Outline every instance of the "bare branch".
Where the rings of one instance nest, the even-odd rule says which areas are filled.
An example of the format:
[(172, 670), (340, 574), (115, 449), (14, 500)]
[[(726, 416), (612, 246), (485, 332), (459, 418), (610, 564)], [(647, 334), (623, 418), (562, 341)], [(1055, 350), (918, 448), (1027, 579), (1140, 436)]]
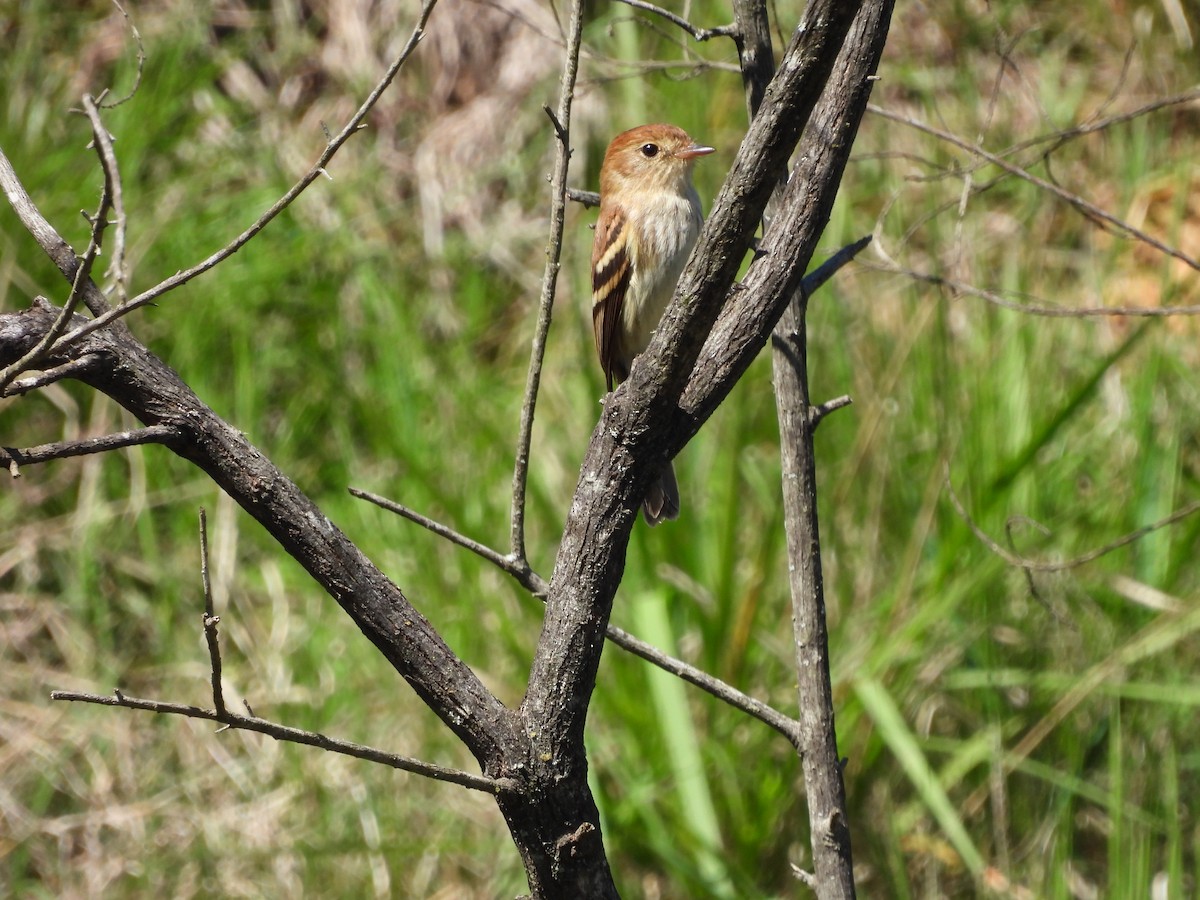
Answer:
[(687, 32), (694, 39), (700, 43), (716, 37), (731, 37), (737, 35), (737, 30), (733, 24), (710, 29), (704, 29), (693, 25), (683, 17), (643, 0), (617, 0), (620, 2), (635, 9), (652, 13), (665, 19)]
[(1134, 109), (1105, 118), (1087, 122), (1047, 134), (1037, 136), (1013, 145), (1002, 152), (1000, 156), (1010, 156), (1036, 146), (1051, 142), (1060, 144), (1077, 137), (1093, 134), (1167, 108), (1188, 104), (1200, 100), (1200, 88), (1183, 93), (1156, 99)]
[[(88, 302), (94, 313), (107, 308), (107, 304), (98, 293), (85, 290), (85, 285), (91, 286), (90, 273), (96, 257), (100, 251), (103, 233), (107, 225), (107, 214), (110, 207), (107, 186), (102, 192), (97, 212), (91, 219), (91, 235), (83, 258), (75, 268), (69, 295), (56, 320), (36, 344), (17, 360), (0, 370), (0, 394), (4, 393), (14, 379), (46, 356), (73, 316), (80, 302), (86, 297), (93, 298), (94, 302)], [(85, 102), (91, 99), (85, 96)]]
[(0, 392), (0, 397), (22, 395), (49, 385), (66, 378), (78, 378), (96, 365), (99, 361), (99, 357), (92, 355), (85, 355), (55, 367), (49, 368), (37, 375), (15, 381), (4, 390)]
[(102, 108), (109, 109), (115, 108), (129, 101), (137, 94), (143, 78), (146, 55), (141, 35), (139, 31), (124, 8), (118, 0), (112, 0), (113, 5), (118, 9), (124, 18), (135, 40), (137, 47), (137, 65), (134, 83), (127, 94), (120, 99), (100, 104)]
[(871, 243), (872, 237), (867, 235), (841, 248), (827, 259), (816, 269), (806, 275), (801, 286), (802, 293), (806, 297), (810, 297), (838, 271), (854, 259), (867, 246)]
[(139, 429), (87, 439), (52, 443), (24, 449), (6, 447), (0, 448), (0, 465), (8, 465), (11, 470), (18, 465), (32, 465), (48, 461), (110, 451), (127, 447), (154, 443), (168, 444), (179, 439), (183, 435), (176, 427), (165, 425), (157, 425)]
[(608, 84), (628, 79), (643, 78), (652, 74), (661, 73), (679, 82), (696, 78), (709, 72), (727, 72), (736, 74), (739, 70), (735, 64), (696, 58), (677, 60), (632, 60), (593, 53), (589, 53), (588, 60), (594, 67), (602, 67), (603, 73), (586, 79), (581, 79), (580, 83), (589, 87)]
[[(779, 426), (783, 500), (800, 720), (794, 743), (802, 760), (814, 872), (810, 874), (793, 865), (793, 873), (822, 898), (853, 898), (855, 894), (851, 836), (846, 815), (846, 792), (837, 748), (819, 528), (814, 431), (825, 414), (850, 402), (847, 396), (817, 407), (811, 403), (808, 377), (806, 319), (809, 296), (869, 243), (869, 236), (844, 248), (799, 282), (771, 333), (773, 382)], [(865, 4), (858, 12), (796, 154), (799, 161), (789, 183), (779, 185), (767, 209), (773, 218), (795, 201), (795, 191), (814, 175), (805, 162), (830, 150), (836, 161), (825, 177), (838, 184), (867, 104), (891, 14), (891, 3), (876, 4)], [(737, 0), (734, 12), (747, 40), (738, 47), (747, 102), (753, 119), (767, 90), (765, 82), (774, 66), (765, 11), (744, 0)], [(775, 232), (768, 221), (758, 255), (769, 254)]]
[[(111, 278), (118, 297), (123, 300), (127, 292), (128, 274), (125, 264), (126, 230), (127, 221), (125, 212), (123, 189), (117, 160), (112, 145), (112, 138), (103, 124), (96, 101), (88, 94), (83, 99), (83, 107), (92, 127), (94, 145), (97, 151), (105, 182), (103, 197), (107, 198), (113, 212), (114, 237), (110, 250), (111, 260), (106, 274)], [(102, 307), (90, 310), (97, 316), (109, 310), (106, 302)], [(107, 219), (108, 209), (103, 207), (97, 216)]]
[(779, 732), (795, 746), (798, 740), (798, 721), (787, 716), (765, 703), (747, 695), (723, 681), (683, 661), (666, 654), (644, 641), (611, 624), (606, 628), (606, 637), (618, 646), (663, 670), (674, 675), (733, 707), (755, 718)]
[(1070, 559), (1058, 562), (1029, 559), (1010, 552), (986, 533), (971, 517), (954, 490), (947, 465), (945, 484), (955, 510), (976, 536), (990, 551), (1010, 565), (1027, 571), (1046, 572), (1060, 572), (1086, 565), (1114, 551), (1137, 541), (1153, 532), (1176, 523), (1200, 511), (1200, 500), (1188, 504), (1165, 517), (1116, 539), (1100, 547)]
[(598, 207), (600, 203), (600, 197), (598, 192), (569, 188), (567, 192), (567, 197), (572, 201), (581, 203), (584, 207), (591, 208)]
[(825, 402), (809, 407), (810, 428), (814, 431), (821, 421), (832, 412), (846, 407), (852, 404), (852, 398), (848, 395), (842, 395)]
[(996, 292), (953, 279), (900, 266), (892, 262), (864, 261), (862, 265), (877, 271), (900, 275), (929, 284), (946, 288), (962, 295), (975, 297), (999, 307), (1035, 316), (1050, 318), (1080, 318), (1110, 316), (1153, 318), (1200, 315), (1200, 305), (1189, 305), (1154, 307), (1123, 306), (1115, 307), (1059, 307), (1013, 301)]
[(417, 524), (442, 538), (475, 554), (513, 576), (534, 596), (544, 597), (547, 587), (546, 582), (530, 569), (526, 562), (501, 553), (463, 534), (404, 505), (367, 491), (352, 487), (348, 491), (351, 495), (364, 500)]
[(304, 176), (249, 227), (229, 244), (199, 263), (170, 277), (126, 302), (64, 336), (57, 346), (64, 347), (168, 293), (207, 271), (238, 251), (260, 232), (320, 176), (327, 175), (326, 166), (349, 138), (363, 127), (363, 120), (412, 54), (424, 33), (424, 27), (437, 0), (425, 0), (413, 32), (400, 54), (343, 129), (329, 141), (317, 161)]
[(557, 139), (551, 187), (550, 226), (539, 305), (519, 425), (512, 483), (510, 546), (512, 559), (524, 562), (526, 558), (525, 529), (526, 497), (532, 429), (548, 333), (550, 327), (561, 256), (566, 204), (567, 178), (570, 156), (570, 125), (582, 32), (582, 11), (579, 3), (574, 3), (568, 30), (557, 112), (544, 108), (553, 125)]
[(221, 660), (217, 627), (220, 620), (219, 616), (215, 615), (210, 575), (206, 510), (202, 507), (199, 514), (201, 559), (201, 573), (205, 607), (203, 615), (203, 627), (210, 658), (211, 679), (214, 707), (218, 717), (224, 716), (226, 712), (221, 682), (222, 664)]
[(868, 110), (883, 118), (902, 124), (951, 144), (1059, 198), (1088, 216), (1098, 220), (1170, 257), (1177, 259), (1194, 269), (1200, 270), (1200, 262), (1179, 250), (1168, 245), (1081, 197), (1006, 160), (1002, 156), (988, 151), (950, 132), (927, 124), (915, 118), (890, 111), (874, 105), (869, 105)]
[[(126, 328), (118, 327), (90, 335), (71, 350), (77, 354), (93, 354), (105, 361), (80, 374), (82, 381), (112, 398), (142, 421), (170, 431), (148, 433), (174, 436), (167, 446), (203, 471), (241, 505), (324, 588), (433, 711), (456, 733), (480, 760), (498, 761), (520, 734), (512, 713), (495, 697), (400, 590), (356, 547), (303, 492), (238, 430), (213, 413), (173, 371), (132, 336)], [(53, 322), (56, 310), (43, 303), (20, 312), (0, 315), (0, 360), (16, 359), (37, 342)]]
[(471, 789), (495, 795), (515, 789), (515, 783), (508, 779), (477, 775), (382, 751), (371, 747), (329, 737), (320, 733), (302, 730), (259, 718), (227, 712), (222, 715), (213, 710), (177, 703), (129, 697), (118, 690), (110, 696), (71, 691), (53, 691), (50, 696), (55, 701), (80, 702), (181, 716), (217, 722), (229, 727), (263, 734), (278, 740), (306, 745), (384, 765), (440, 781), (452, 783)]
[[(690, 683), (714, 697), (770, 726), (795, 743), (797, 722), (765, 703), (747, 695), (723, 681), (690, 664), (664, 653), (652, 645), (609, 623), (605, 633), (606, 638), (622, 649)], [(447, 540), (474, 553), (512, 576), (534, 597), (544, 602), (549, 584), (522, 560), (515, 560), (403, 505), (366, 491), (350, 487), (351, 494), (397, 514)]]
[[(628, 539), (639, 504), (659, 460), (675, 455), (709, 415), (760, 350), (789, 296), (803, 280), (803, 268), (828, 213), (838, 179), (827, 168), (835, 158), (843, 165), (842, 148), (812, 155), (813, 171), (801, 174), (787, 229), (771, 229), (771, 252), (757, 257), (747, 276), (756, 289), (730, 288), (763, 209), (818, 100), (861, 3), (810, 1), (774, 82), (735, 159), (729, 178), (716, 199), (671, 303), (648, 349), (635, 362), (629, 379), (609, 397), (586, 454), (558, 552), (542, 632), (520, 714), (533, 734), (534, 753), (568, 763), (574, 743), (580, 739), (616, 588), (622, 574)], [(737, 335), (704, 340), (715, 322), (737, 312)]]

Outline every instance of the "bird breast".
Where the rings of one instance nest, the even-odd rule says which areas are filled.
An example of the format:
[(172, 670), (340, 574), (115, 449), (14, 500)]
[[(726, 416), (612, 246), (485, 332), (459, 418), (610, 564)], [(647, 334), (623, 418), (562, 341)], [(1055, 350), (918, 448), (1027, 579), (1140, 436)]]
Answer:
[(672, 297), (680, 275), (695, 244), (702, 222), (700, 203), (696, 190), (689, 185), (687, 193), (669, 197), (664, 214), (645, 217), (635, 225), (634, 233), (639, 236), (631, 256), (632, 271), (623, 311), (624, 349), (630, 360), (645, 349)]

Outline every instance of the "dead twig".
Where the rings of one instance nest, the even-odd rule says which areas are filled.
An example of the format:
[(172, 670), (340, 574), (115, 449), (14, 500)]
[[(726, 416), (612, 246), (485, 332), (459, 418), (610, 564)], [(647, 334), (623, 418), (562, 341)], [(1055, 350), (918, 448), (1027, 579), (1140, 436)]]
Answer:
[[(694, 666), (667, 654), (628, 632), (609, 624), (606, 630), (606, 638), (622, 649), (676, 676), (735, 708), (761, 721), (795, 743), (798, 723), (781, 712)], [(527, 562), (501, 553), (403, 505), (366, 491), (350, 487), (352, 495), (392, 512), (473, 553), (512, 576), (534, 597), (544, 601), (548, 588), (547, 582), (529, 567)]]
[(514, 464), (510, 518), (510, 556), (527, 569), (525, 535), (526, 496), (533, 424), (548, 334), (551, 322), (561, 256), (565, 218), (568, 168), (571, 154), (570, 141), (570, 125), (582, 32), (582, 12), (577, 4), (572, 8), (557, 111), (544, 107), (555, 131), (555, 161), (551, 182), (551, 203), (549, 233), (539, 304), (520, 418)]
[(425, 0), (413, 31), (399, 55), (357, 111), (339, 133), (330, 140), (316, 162), (305, 175), (250, 226), (231, 242), (199, 263), (168, 278), (124, 303), (62, 337), (55, 348), (60, 349), (99, 329), (141, 307), (154, 302), (164, 295), (208, 271), (238, 251), (259, 233), (320, 176), (327, 175), (326, 166), (349, 138), (363, 127), (363, 120), (415, 50), (424, 32), (424, 27), (437, 0)]
[(221, 682), (222, 666), (217, 628), (220, 620), (219, 616), (215, 615), (209, 566), (209, 559), (206, 510), (202, 507), (199, 514), (201, 559), (201, 574), (204, 598), (203, 628), (210, 657), (211, 682), (214, 707), (218, 716), (224, 716), (226, 712)]
[(1095, 561), (1108, 554), (1137, 541), (1153, 532), (1181, 521), (1200, 510), (1200, 500), (1191, 502), (1167, 516), (1120, 537), (1097, 548), (1067, 560), (1055, 562), (1025, 558), (1009, 551), (984, 531), (969, 514), (954, 489), (947, 465), (945, 483), (952, 504), (960, 517), (985, 547), (1009, 565), (1031, 572), (1059, 572), (1077, 568)]
[(685, 18), (644, 0), (617, 0), (632, 8), (651, 13), (665, 19), (685, 31), (694, 39), (700, 43), (718, 37), (733, 37), (737, 35), (738, 31), (734, 24), (707, 29), (694, 26)]
[(893, 112), (871, 104), (867, 110), (887, 120), (902, 124), (952, 145), (1013, 175), (1059, 198), (1089, 217), (1112, 227), (1117, 231), (1135, 239), (1170, 257), (1179, 260), (1193, 269), (1200, 271), (1200, 261), (1167, 244), (1076, 194), (1030, 172), (1024, 168), (1008, 161), (1000, 155), (987, 150), (950, 132), (925, 123), (913, 117)]
[(22, 395), (49, 385), (66, 378), (77, 378), (94, 368), (99, 361), (99, 357), (93, 354), (88, 354), (58, 366), (46, 370), (37, 375), (17, 380), (11, 383), (4, 391), (0, 392), (0, 397)]
[(7, 465), (15, 476), (19, 476), (17, 466), (37, 464), (53, 460), (105, 452), (126, 447), (155, 443), (166, 444), (182, 437), (180, 431), (173, 426), (157, 425), (88, 439), (51, 443), (23, 449), (7, 447), (0, 448), (0, 465)]
[(944, 287), (956, 294), (978, 298), (998, 307), (1026, 314), (1048, 318), (1082, 318), (1112, 316), (1121, 316), (1145, 318), (1162, 318), (1200, 315), (1200, 305), (1189, 305), (1154, 307), (1121, 306), (1117, 307), (1058, 307), (1035, 303), (1025, 303), (1011, 300), (999, 293), (950, 278), (901, 266), (889, 260), (885, 262), (867, 261), (861, 264), (875, 271), (904, 276), (913, 280), (940, 287)]
[(52, 691), (50, 697), (56, 701), (80, 702), (139, 710), (218, 722), (229, 727), (263, 734), (278, 740), (302, 744), (388, 766), (432, 779), (456, 784), (474, 790), (496, 795), (515, 788), (514, 782), (465, 772), (386, 752), (371, 747), (329, 737), (320, 733), (290, 727), (253, 716), (243, 716), (226, 711), (223, 715), (211, 710), (184, 704), (129, 697), (117, 690), (110, 696), (71, 691)]
[[(102, 122), (98, 102), (87, 94), (83, 98), (83, 109), (91, 124), (93, 133), (93, 144), (96, 150), (104, 177), (105, 186), (103, 196), (108, 199), (113, 215), (113, 239), (110, 249), (110, 262), (106, 272), (112, 281), (112, 288), (122, 302), (127, 296), (128, 274), (125, 263), (126, 241), (126, 219), (123, 190), (117, 159), (113, 149), (112, 138)], [(107, 302), (96, 304), (96, 309), (89, 305), (93, 314), (98, 316), (109, 310)], [(108, 209), (102, 212), (107, 218)]]

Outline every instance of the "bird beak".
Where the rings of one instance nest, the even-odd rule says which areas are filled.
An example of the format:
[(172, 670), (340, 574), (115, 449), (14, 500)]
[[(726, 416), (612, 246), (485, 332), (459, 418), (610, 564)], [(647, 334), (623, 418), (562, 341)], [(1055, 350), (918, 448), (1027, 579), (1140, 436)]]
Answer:
[(677, 158), (688, 160), (716, 152), (714, 148), (693, 143), (688, 147), (676, 154)]

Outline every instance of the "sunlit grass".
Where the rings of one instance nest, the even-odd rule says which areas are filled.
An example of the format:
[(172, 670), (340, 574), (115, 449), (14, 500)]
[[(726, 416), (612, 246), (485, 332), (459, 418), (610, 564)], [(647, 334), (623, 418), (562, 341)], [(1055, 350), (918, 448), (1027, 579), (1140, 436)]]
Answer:
[[(973, 896), (972, 870), (993, 870), (1033, 897), (1144, 896), (1157, 876), (1180, 898), (1197, 884), (1196, 728), (1198, 516), (1079, 569), (1026, 577), (983, 548), (946, 496), (945, 474), (978, 526), (1018, 554), (1068, 559), (1150, 523), (1197, 497), (1199, 404), (1193, 323), (1033, 318), (863, 266), (846, 271), (811, 302), (812, 386), (818, 399), (849, 392), (856, 404), (822, 422), (817, 443), (837, 719), (863, 896)], [(213, 734), (205, 725), (49, 705), (51, 688), (108, 689), (206, 703), (208, 666), (200, 632), (197, 507), (207, 507), (229, 696), (283, 721), (468, 769), (474, 763), (325, 596), (213, 485), (159, 447), (27, 469), (0, 499), (0, 645), (6, 688), (0, 707), (0, 885), (16, 896), (273, 895), (505, 897), (524, 890), (519, 862), (490, 799), (251, 735)], [(480, 561), (345, 493), (349, 485), (383, 493), (506, 550), (511, 460), (544, 241), (545, 143), (504, 149), (476, 222), (448, 230), (442, 259), (428, 259), (411, 167), (428, 109), (401, 85), (395, 102), (290, 212), (223, 266), (133, 318), (132, 328), (302, 487), (395, 580), (506, 703), (519, 703), (541, 620), (538, 604)], [(283, 14), (214, 23), (186, 4), (138, 20), (150, 53), (143, 92), (108, 116), (125, 176), (135, 291), (215, 250), (285, 190), (363, 88), (336, 59), (318, 88), (304, 79), (321, 39)], [(589, 729), (592, 776), (617, 877), (626, 897), (793, 896), (788, 862), (809, 863), (800, 761), (774, 732), (610, 649), (603, 659)], [(677, 462), (685, 512), (677, 525), (635, 530), (613, 620), (787, 711), (796, 708), (773, 401), (765, 356)], [(967, 158), (895, 124), (867, 118), (822, 250), (877, 229), (877, 249), (904, 266), (1061, 306), (1196, 302), (1195, 274), (1108, 233), (1031, 186), (1008, 178), (959, 207)], [(998, 3), (899, 13), (876, 101), (1000, 150), (1023, 138), (1192, 83), (1189, 58), (1124, 56), (1131, 26), (1099, 7), (1070, 13)], [(100, 183), (77, 93), (133, 80), (129, 54), (80, 55), (125, 40), (104, 3), (67, 17), (51, 5), (24, 4), (15, 51), (5, 59), (1, 144), (43, 211), (79, 247)], [(534, 443), (530, 490), (530, 559), (546, 577), (601, 393), (587, 310), (586, 262), (595, 212), (572, 210)], [(1060, 183), (1171, 242), (1196, 240), (1190, 113), (1175, 110), (1087, 137), (1057, 151), (1050, 172)], [(711, 198), (744, 126), (740, 80), (730, 73), (609, 83), (598, 61), (581, 88), (575, 182), (592, 188), (604, 141), (636, 116), (673, 119), (721, 149), (696, 172), (702, 195)], [(21, 446), (133, 426), (111, 403), (69, 383), (0, 407), (0, 443)], [(0, 306), (16, 310), (38, 292), (60, 301), (67, 289), (5, 207), (0, 210)], [(600, 13), (587, 35), (601, 54), (679, 59), (684, 52), (643, 25), (608, 31), (624, 10)], [(261, 71), (262, 96), (226, 76), (247, 55)], [(1014, 67), (993, 99), (1002, 29)], [(698, 3), (692, 17), (709, 26), (728, 20), (721, 5)], [(531, 123), (554, 88), (549, 81), (524, 104)], [(687, 51), (732, 62), (732, 47), (715, 43)]]

